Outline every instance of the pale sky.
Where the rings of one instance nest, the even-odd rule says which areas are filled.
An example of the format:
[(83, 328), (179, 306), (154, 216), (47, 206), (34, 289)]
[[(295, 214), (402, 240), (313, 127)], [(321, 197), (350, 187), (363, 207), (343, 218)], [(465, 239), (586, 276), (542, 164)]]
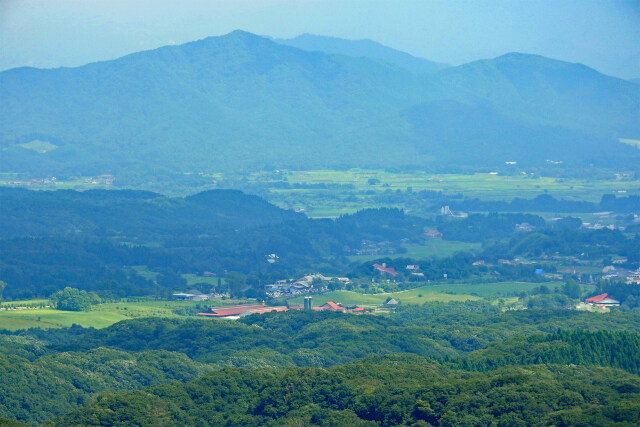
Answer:
[(397, 49), (435, 61), (456, 65), (477, 59), (490, 58), (513, 51), (539, 54), (572, 62), (581, 62), (607, 74), (625, 78), (640, 78), (640, 0), (613, 1), (601, 0), (446, 0), (206, 0), (0, 0), (0, 70), (27, 65), (39, 67), (75, 66), (99, 60), (112, 59), (133, 52), (225, 34), (237, 29), (280, 38), (291, 38), (303, 33), (310, 33), (352, 39), (368, 38)]

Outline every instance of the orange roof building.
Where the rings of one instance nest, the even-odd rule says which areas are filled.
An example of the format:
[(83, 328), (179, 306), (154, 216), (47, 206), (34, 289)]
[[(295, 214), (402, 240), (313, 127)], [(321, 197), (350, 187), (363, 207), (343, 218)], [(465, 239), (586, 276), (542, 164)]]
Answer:
[(604, 293), (599, 295), (592, 297), (586, 299), (585, 302), (595, 304), (602, 307), (611, 306), (619, 306), (621, 302), (610, 297), (609, 297), (607, 293)]
[(260, 304), (239, 304), (237, 305), (233, 305), (217, 307), (211, 307), (209, 312), (198, 313), (199, 316), (218, 317), (218, 318), (231, 317), (243, 315), (246, 313), (250, 314), (270, 312), (280, 312), (289, 310), (284, 306), (275, 306), (271, 307)]

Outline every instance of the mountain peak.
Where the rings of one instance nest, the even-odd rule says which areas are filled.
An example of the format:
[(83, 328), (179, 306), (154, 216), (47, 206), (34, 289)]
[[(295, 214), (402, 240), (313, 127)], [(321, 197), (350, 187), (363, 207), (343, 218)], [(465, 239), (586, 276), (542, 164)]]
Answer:
[(223, 35), (215, 36), (211, 36), (192, 42), (186, 44), (188, 45), (194, 43), (196, 44), (201, 43), (227, 43), (231, 42), (238, 43), (245, 43), (262, 42), (266, 41), (271, 42), (268, 38), (252, 33), (242, 30), (238, 29)]
[(249, 39), (264, 39), (264, 37), (257, 35), (253, 33), (238, 29), (224, 35), (218, 36), (222, 38)]

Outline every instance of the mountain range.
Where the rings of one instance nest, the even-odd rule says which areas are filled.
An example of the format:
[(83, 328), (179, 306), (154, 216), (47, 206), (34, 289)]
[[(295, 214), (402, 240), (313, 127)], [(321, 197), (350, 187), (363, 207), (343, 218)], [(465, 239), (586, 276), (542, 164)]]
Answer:
[(417, 167), (436, 170), (481, 169), (515, 161), (525, 166), (542, 164), (549, 159), (570, 165), (637, 166), (640, 150), (618, 142), (618, 138), (637, 139), (640, 131), (640, 85), (604, 75), (584, 65), (553, 60), (539, 56), (515, 53), (454, 67), (433, 63), (365, 40), (359, 42), (305, 35), (292, 40), (274, 40), (238, 30), (225, 36), (208, 38), (178, 46), (169, 46), (79, 67), (50, 69), (18, 68), (0, 73), (0, 172), (91, 175), (135, 170), (143, 173), (205, 171), (244, 171), (268, 168)]
[(299, 36), (291, 39), (274, 39), (277, 43), (295, 47), (302, 50), (322, 52), (332, 54), (337, 54), (355, 57), (363, 57), (377, 59), (400, 67), (414, 73), (432, 73), (439, 70), (450, 67), (449, 65), (430, 61), (426, 59), (413, 56), (407, 53), (396, 50), (367, 39), (361, 40), (349, 40), (331, 37), (308, 34), (303, 34)]

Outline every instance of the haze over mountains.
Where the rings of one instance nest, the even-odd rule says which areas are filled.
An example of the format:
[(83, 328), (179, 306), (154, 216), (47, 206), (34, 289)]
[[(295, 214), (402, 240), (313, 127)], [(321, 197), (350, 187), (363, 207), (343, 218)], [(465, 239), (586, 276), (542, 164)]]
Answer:
[(549, 158), (571, 165), (636, 165), (640, 159), (640, 150), (617, 142), (618, 138), (638, 138), (640, 131), (640, 85), (604, 75), (586, 66), (517, 53), (448, 68), (373, 43), (306, 36), (278, 42), (237, 30), (229, 35), (132, 54), (115, 60), (89, 64), (81, 67), (50, 69), (18, 68), (0, 73), (0, 171), (92, 175), (133, 169), (149, 173), (160, 171), (230, 171), (275, 168), (305, 169), (339, 167), (423, 167), (435, 170), (493, 167), (512, 160), (524, 165), (539, 165)]
[(431, 73), (451, 66), (445, 64), (437, 63), (396, 50), (367, 39), (361, 40), (347, 40), (338, 38), (308, 34), (303, 34), (299, 36), (291, 39), (274, 39), (277, 43), (295, 47), (302, 50), (313, 51), (357, 57), (367, 57), (381, 60), (398, 66), (414, 73)]

